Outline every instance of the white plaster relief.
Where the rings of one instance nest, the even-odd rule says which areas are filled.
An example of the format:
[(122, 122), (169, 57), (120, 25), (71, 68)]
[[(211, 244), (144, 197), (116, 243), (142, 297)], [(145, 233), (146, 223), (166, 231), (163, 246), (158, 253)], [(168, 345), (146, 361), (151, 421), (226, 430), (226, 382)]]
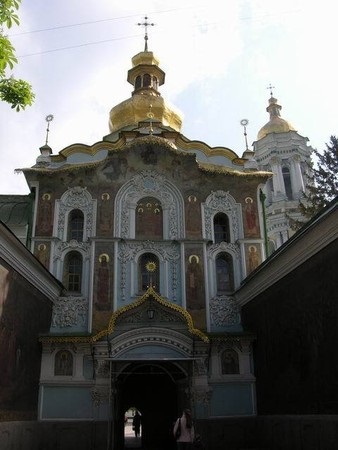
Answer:
[(213, 231), (213, 219), (216, 214), (221, 212), (227, 214), (229, 221), (229, 225), (232, 242), (236, 241), (243, 236), (243, 230), (241, 210), (241, 205), (235, 202), (235, 199), (227, 192), (219, 190), (211, 193), (206, 200), (202, 207), (204, 218), (204, 234), (205, 238), (212, 241), (214, 240)]
[(210, 300), (210, 311), (211, 321), (213, 325), (220, 326), (226, 326), (238, 324), (240, 323), (240, 311), (236, 301), (234, 297), (223, 295), (221, 296), (216, 296)]
[(78, 209), (82, 211), (84, 215), (84, 226), (85, 226), (83, 239), (85, 240), (94, 234), (95, 222), (94, 218), (96, 201), (93, 200), (87, 189), (78, 186), (76, 187), (70, 188), (62, 195), (61, 199), (56, 202), (58, 206), (57, 229), (57, 236), (62, 240), (66, 240), (66, 232), (67, 218), (70, 211), (74, 209)]
[(88, 304), (87, 299), (83, 297), (71, 296), (65, 297), (59, 297), (55, 302), (53, 306), (52, 319), (52, 328), (54, 327), (65, 328), (80, 325), (82, 326), (86, 324), (86, 320), (88, 312)]
[[(120, 242), (118, 253), (118, 258), (121, 262), (120, 267), (121, 270), (120, 283), (121, 300), (126, 300), (126, 286), (128, 282), (127, 277), (127, 264), (132, 261), (137, 262), (138, 258), (142, 253), (147, 252), (155, 253), (160, 258), (160, 262), (167, 261), (172, 262), (171, 278), (173, 281), (173, 287), (172, 298), (175, 302), (177, 293), (178, 277), (177, 265), (180, 257), (179, 250), (174, 243), (147, 241), (141, 242)], [(162, 265), (159, 270), (163, 270)]]

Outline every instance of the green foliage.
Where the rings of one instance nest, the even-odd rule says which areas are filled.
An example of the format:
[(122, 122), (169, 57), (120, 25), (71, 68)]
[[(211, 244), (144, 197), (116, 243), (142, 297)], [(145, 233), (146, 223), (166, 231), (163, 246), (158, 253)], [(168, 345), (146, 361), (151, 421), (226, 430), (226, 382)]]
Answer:
[(19, 19), (16, 13), (16, 12), (19, 8), (21, 1), (22, 0), (0, 0), (0, 23), (5, 25), (8, 27), (6, 28), (11, 28), (13, 24), (13, 22), (17, 25), (19, 25)]
[(310, 219), (333, 200), (338, 194), (338, 140), (336, 136), (331, 136), (329, 144), (326, 143), (326, 148), (322, 153), (317, 150), (314, 150), (314, 155), (316, 156), (317, 160), (316, 166), (311, 166), (306, 186), (306, 192), (300, 203), (300, 209), (306, 221)]
[(0, 0), (0, 99), (10, 104), (12, 108), (18, 111), (33, 103), (35, 96), (29, 83), (20, 79), (16, 79), (12, 76), (6, 76), (6, 70), (12, 70), (18, 61), (15, 55), (15, 50), (10, 40), (4, 35), (2, 31), (4, 27), (11, 28), (14, 24), (19, 26), (19, 19), (16, 13), (20, 6), (21, 0)]
[(32, 92), (31, 85), (27, 82), (20, 79), (16, 80), (11, 78), (0, 80), (0, 99), (11, 104), (11, 107), (16, 109), (16, 111), (20, 111), (20, 109), (25, 109), (25, 107), (32, 104), (34, 100), (34, 95)]
[(8, 66), (12, 69), (13, 69), (15, 64), (18, 62), (16, 57), (15, 56), (15, 50), (8, 38), (4, 36), (0, 35), (0, 76), (4, 77), (5, 75), (5, 71)]

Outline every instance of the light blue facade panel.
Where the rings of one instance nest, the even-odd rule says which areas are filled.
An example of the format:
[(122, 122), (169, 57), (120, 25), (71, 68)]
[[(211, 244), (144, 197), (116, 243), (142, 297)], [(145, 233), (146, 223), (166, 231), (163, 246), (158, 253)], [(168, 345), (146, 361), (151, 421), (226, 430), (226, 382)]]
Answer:
[(93, 404), (91, 394), (91, 388), (87, 387), (75, 387), (53, 386), (47, 386), (43, 388), (41, 416), (42, 419), (88, 419), (92, 418), (93, 412)]
[(253, 388), (251, 383), (227, 383), (223, 384), (212, 385), (212, 395), (210, 405), (210, 416), (223, 416), (250, 415), (254, 414), (254, 409)]

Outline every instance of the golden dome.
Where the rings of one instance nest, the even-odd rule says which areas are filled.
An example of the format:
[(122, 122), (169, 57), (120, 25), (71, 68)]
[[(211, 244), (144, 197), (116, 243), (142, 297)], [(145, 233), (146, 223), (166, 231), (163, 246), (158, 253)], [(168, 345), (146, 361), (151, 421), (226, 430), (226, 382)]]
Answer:
[(269, 100), (269, 106), (265, 109), (270, 113), (270, 118), (269, 122), (264, 125), (260, 130), (258, 134), (257, 139), (259, 140), (263, 138), (267, 135), (273, 133), (282, 133), (292, 131), (297, 131), (289, 122), (285, 120), (280, 117), (280, 110), (283, 108), (277, 104), (277, 100), (272, 96)]
[(165, 77), (165, 73), (160, 69), (158, 59), (154, 56), (152, 52), (146, 51), (139, 53), (132, 58), (132, 63), (133, 67), (128, 72), (127, 81), (134, 86), (132, 97), (122, 102), (111, 109), (109, 120), (109, 127), (111, 132), (115, 132), (129, 126), (137, 126), (141, 122), (152, 120), (154, 122), (161, 122), (162, 125), (170, 127), (176, 131), (180, 131), (182, 124), (181, 114), (165, 101), (159, 92), (158, 87), (164, 83)]

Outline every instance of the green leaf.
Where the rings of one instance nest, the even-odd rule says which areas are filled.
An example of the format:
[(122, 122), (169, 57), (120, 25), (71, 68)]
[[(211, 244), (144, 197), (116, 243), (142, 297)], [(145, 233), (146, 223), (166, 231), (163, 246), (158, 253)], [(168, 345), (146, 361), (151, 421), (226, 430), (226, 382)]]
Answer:
[(35, 96), (29, 83), (21, 79), (17, 80), (13, 78), (9, 78), (0, 80), (0, 99), (10, 104), (12, 108), (18, 111), (21, 109), (25, 109), (26, 106), (30, 106), (33, 103)]

